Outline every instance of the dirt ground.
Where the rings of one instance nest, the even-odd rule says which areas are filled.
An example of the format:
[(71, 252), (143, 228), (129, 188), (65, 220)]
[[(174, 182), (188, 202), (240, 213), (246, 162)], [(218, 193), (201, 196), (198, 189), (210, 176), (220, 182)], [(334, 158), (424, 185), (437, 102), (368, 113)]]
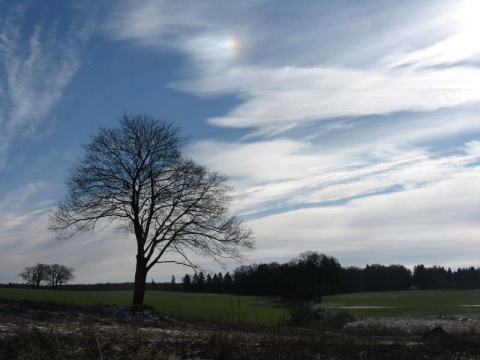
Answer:
[(303, 326), (258, 327), (253, 325), (218, 323), (189, 318), (171, 318), (160, 314), (148, 307), (141, 310), (126, 307), (102, 306), (84, 308), (42, 303), (0, 301), (0, 359), (169, 359), (173, 360), (214, 359), (330, 359), (455, 359), (459, 360), (480, 359), (480, 319), (471, 317), (426, 318), (422, 319), (391, 319), (355, 320), (347, 316), (324, 318), (317, 316)]

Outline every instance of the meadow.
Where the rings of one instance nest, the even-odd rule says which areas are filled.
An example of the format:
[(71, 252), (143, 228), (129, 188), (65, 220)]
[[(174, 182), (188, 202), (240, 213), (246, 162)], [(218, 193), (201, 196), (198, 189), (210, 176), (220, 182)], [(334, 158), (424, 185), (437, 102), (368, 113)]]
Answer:
[[(415, 291), (345, 294), (329, 296), (324, 296), (320, 307), (332, 312), (347, 311), (358, 318), (401, 317), (411, 317), (457, 315), (480, 315), (480, 290), (467, 290), (463, 291)], [(203, 294), (161, 291), (146, 291), (145, 302), (155, 308), (162, 313), (177, 316), (192, 316), (219, 321), (227, 321), (233, 323), (250, 323), (262, 325), (273, 325), (289, 317), (286, 303), (277, 298), (212, 294)], [(132, 300), (132, 291), (71, 291), (38, 289), (14, 289), (2, 288), (0, 292), (0, 298), (7, 299), (62, 303), (72, 305), (89, 306), (103, 304), (123, 306), (130, 305)]]
[(328, 310), (337, 311), (347, 311), (359, 318), (402, 317), (438, 316), (461, 315), (480, 315), (480, 290), (433, 290), (431, 291), (408, 291), (360, 293), (325, 296), (323, 299), (322, 307)]
[[(346, 294), (324, 297), (320, 306), (328, 311), (313, 312), (302, 322), (289, 322), (297, 326), (272, 326), (289, 317), (297, 306), (302, 311), (306, 308), (303, 304), (291, 306), (277, 298), (155, 291), (147, 291), (145, 301), (163, 314), (172, 315), (166, 322), (162, 316), (148, 310), (139, 316), (116, 308), (95, 305), (129, 306), (132, 300), (132, 291), (86, 291), (0, 288), (0, 359), (37, 359), (42, 360), (79, 359), (127, 359), (156, 360), (161, 359), (264, 360), (271, 359), (286, 360), (327, 359), (336, 360), (359, 359), (420, 359), (425, 360), (480, 359), (480, 334), (477, 318), (469, 315), (480, 315), (480, 290), (466, 291), (420, 291)], [(358, 320), (344, 325), (352, 318), (341, 311), (348, 311)], [(267, 326), (250, 326), (243, 323), (250, 323)], [(444, 315), (467, 315), (458, 317)]]
[[(274, 325), (288, 316), (285, 306), (278, 298), (245, 296), (237, 296), (218, 294), (205, 294), (159, 291), (147, 291), (145, 295), (145, 303), (155, 308), (161, 313), (176, 316), (191, 316), (219, 321), (226, 321), (232, 323), (249, 323), (263, 325)], [(123, 306), (132, 305), (133, 291), (73, 291), (38, 289), (12, 289), (2, 288), (0, 292), (0, 299), (22, 300), (61, 303), (71, 305), (83, 306), (104, 305), (112, 305)]]

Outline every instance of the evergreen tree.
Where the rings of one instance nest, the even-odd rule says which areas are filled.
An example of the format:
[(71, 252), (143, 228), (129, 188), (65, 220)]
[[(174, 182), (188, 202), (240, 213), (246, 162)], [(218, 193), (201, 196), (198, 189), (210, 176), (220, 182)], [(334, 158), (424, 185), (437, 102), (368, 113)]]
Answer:
[(224, 292), (228, 294), (232, 294), (233, 292), (233, 279), (229, 272), (227, 272), (223, 278), (222, 287), (222, 292)]
[(183, 278), (183, 290), (184, 292), (188, 292), (192, 291), (192, 286), (190, 277), (187, 273)]
[(212, 288), (213, 282), (212, 278), (210, 274), (207, 274), (206, 279), (205, 290), (203, 291), (208, 292), (212, 292)]
[(202, 271), (198, 274), (197, 281), (197, 286), (198, 292), (203, 292), (205, 291), (205, 287), (206, 283), (205, 277)]

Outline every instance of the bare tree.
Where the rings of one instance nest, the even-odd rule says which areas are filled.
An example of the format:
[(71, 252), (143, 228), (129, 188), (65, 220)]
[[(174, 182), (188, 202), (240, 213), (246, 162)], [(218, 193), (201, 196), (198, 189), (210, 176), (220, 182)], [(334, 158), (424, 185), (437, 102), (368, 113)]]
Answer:
[(33, 267), (26, 267), (17, 275), (21, 277), (22, 277), (23, 280), (27, 282), (27, 284), (31, 286), (35, 286), (33, 279)]
[(33, 287), (34, 286), (35, 286), (33, 271), (34, 273), (34, 267), (33, 266), (29, 267), (26, 267), (18, 274), (23, 280), (27, 282), (27, 284)]
[(45, 264), (37, 263), (35, 266), (25, 267), (23, 271), (18, 274), (30, 285), (39, 288), (41, 282), (47, 279), (48, 270), (49, 266)]
[(54, 288), (61, 287), (61, 285), (66, 283), (74, 279), (75, 277), (73, 268), (58, 264), (48, 265), (48, 270), (47, 274), (46, 279), (51, 287)]
[(73, 169), (66, 182), (68, 191), (66, 197), (50, 216), (50, 227), (61, 237), (70, 236), (80, 231), (92, 231), (100, 219), (104, 219), (135, 235), (137, 245), (135, 283), (133, 304), (143, 304), (147, 272), (156, 264), (169, 262), (196, 267), (190, 256), (192, 252), (220, 260), (228, 258), (240, 258), (244, 252), (253, 249), (254, 243), (251, 230), (240, 220), (228, 213), (231, 188), (226, 184), (227, 177), (216, 172), (212, 172), (190, 160), (182, 157), (181, 150), (187, 141), (180, 136), (179, 130), (170, 123), (142, 115), (130, 117), (124, 115), (118, 128), (103, 128), (84, 145), (85, 155)]

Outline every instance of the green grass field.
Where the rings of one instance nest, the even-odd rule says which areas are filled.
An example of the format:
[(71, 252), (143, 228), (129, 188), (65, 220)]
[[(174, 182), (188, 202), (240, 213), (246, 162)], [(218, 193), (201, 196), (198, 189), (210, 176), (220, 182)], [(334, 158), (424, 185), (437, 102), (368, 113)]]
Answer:
[[(217, 294), (197, 294), (162, 291), (147, 291), (145, 297), (145, 303), (152, 306), (162, 313), (174, 315), (187, 315), (222, 321), (251, 323), (265, 325), (274, 325), (289, 315), (277, 298), (223, 295)], [(102, 304), (125, 306), (132, 303), (133, 291), (71, 291), (38, 289), (0, 289), (0, 298), (8, 299), (52, 302), (83, 306)]]
[[(360, 318), (425, 316), (444, 315), (480, 314), (480, 290), (470, 290), (468, 291), (416, 291), (350, 294), (327, 296), (323, 296), (322, 308), (333, 311), (345, 310)], [(151, 305), (161, 312), (167, 314), (187, 315), (201, 317), (208, 319), (236, 322), (245, 322), (266, 325), (273, 325), (289, 316), (284, 303), (275, 298), (210, 294), (198, 294), (158, 291), (147, 291), (145, 298), (147, 304)], [(8, 299), (55, 302), (81, 306), (101, 304), (124, 305), (130, 305), (132, 300), (132, 291), (74, 291), (22, 289), (0, 289), (0, 298)]]
[(224, 320), (232, 322), (244, 322), (265, 325), (273, 325), (287, 317), (287, 313), (285, 309), (277, 298), (244, 296), (237, 296), (214, 294), (190, 294), (174, 292), (152, 291), (147, 291), (145, 301), (159, 310), (160, 312), (172, 314), (184, 314), (218, 320)]
[(440, 291), (414, 291), (348, 294), (329, 296), (325, 296), (323, 299), (322, 307), (334, 311), (345, 310), (360, 318), (391, 317), (408, 317), (436, 315), (452, 315), (475, 314), (480, 315), (480, 290), (448, 291)]

